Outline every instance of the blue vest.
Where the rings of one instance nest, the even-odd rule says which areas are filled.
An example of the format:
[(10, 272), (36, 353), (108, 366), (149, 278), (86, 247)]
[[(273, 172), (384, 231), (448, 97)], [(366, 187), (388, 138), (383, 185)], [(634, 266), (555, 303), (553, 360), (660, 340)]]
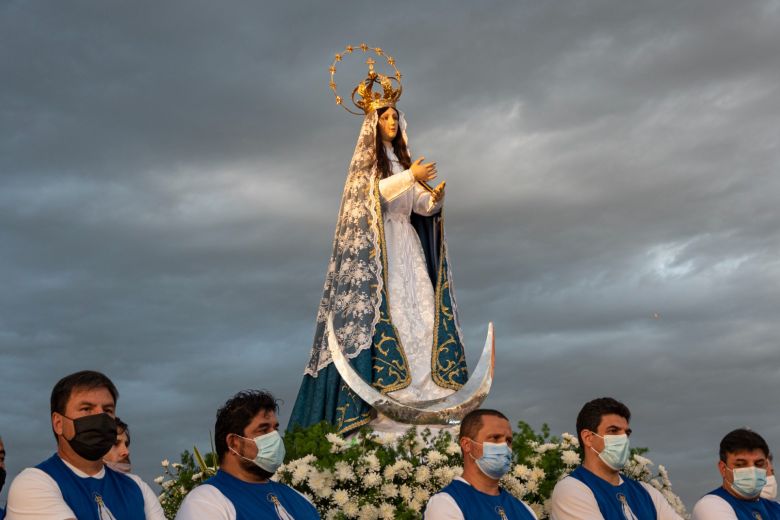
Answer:
[(717, 496), (725, 500), (731, 506), (739, 520), (780, 520), (780, 504), (771, 500), (760, 498), (757, 500), (741, 500), (728, 493), (722, 486), (707, 494)]
[(145, 520), (144, 501), (142, 491), (136, 483), (127, 476), (105, 467), (105, 476), (101, 479), (91, 477), (81, 478), (68, 468), (58, 455), (54, 455), (36, 467), (46, 473), (53, 478), (59, 487), (65, 502), (79, 520), (101, 520), (99, 508), (107, 508), (117, 520)]
[(573, 471), (570, 476), (584, 483), (593, 493), (604, 520), (627, 520), (624, 510), (624, 505), (628, 506), (638, 520), (657, 520), (657, 512), (648, 491), (639, 483), (624, 476), (622, 484), (615, 486), (581, 466)]
[(204, 482), (217, 488), (233, 505), (236, 511), (236, 520), (254, 520), (271, 519), (275, 520), (279, 518), (277, 511), (282, 507), (296, 520), (320, 519), (320, 517), (315, 507), (296, 491), (287, 485), (271, 481), (264, 483), (251, 483), (240, 480), (225, 472), (219, 470), (216, 475)]
[(489, 495), (460, 480), (453, 480), (450, 484), (441, 490), (442, 493), (447, 493), (453, 498), (460, 509), (465, 520), (497, 519), (495, 520), (533, 520), (534, 518), (522, 502), (503, 489), (500, 489), (499, 495)]

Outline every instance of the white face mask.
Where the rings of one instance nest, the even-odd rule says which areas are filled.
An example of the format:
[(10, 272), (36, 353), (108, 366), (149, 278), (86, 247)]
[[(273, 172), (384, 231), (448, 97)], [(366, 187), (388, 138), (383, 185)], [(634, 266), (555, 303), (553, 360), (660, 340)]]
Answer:
[(777, 495), (777, 484), (775, 476), (776, 475), (766, 476), (766, 482), (760, 494), (761, 498), (772, 500), (776, 499)]

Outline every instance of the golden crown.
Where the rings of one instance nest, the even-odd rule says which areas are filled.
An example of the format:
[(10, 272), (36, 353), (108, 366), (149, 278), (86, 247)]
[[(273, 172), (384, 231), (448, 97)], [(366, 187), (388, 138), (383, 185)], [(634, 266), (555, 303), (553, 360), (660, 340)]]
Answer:
[[(335, 80), (336, 66), (345, 56), (359, 50), (365, 53), (372, 51), (379, 58), (384, 58), (395, 72), (391, 77), (377, 72), (373, 69), (376, 62), (371, 55), (366, 61), (368, 68), (368, 76), (353, 89), (351, 97), (353, 104), (367, 114), (376, 109), (389, 106), (393, 108), (402, 94), (401, 74), (395, 64), (395, 59), (387, 54), (379, 47), (370, 48), (366, 43), (362, 43), (358, 46), (347, 45), (342, 53), (336, 53), (334, 60), (329, 69), (330, 73), (330, 81), (329, 85), (335, 96), (336, 102), (349, 112), (356, 115), (364, 115), (351, 109), (344, 105), (343, 98), (337, 93)], [(375, 92), (373, 87), (377, 84), (382, 87), (382, 92)], [(397, 88), (392, 87), (394, 82)]]

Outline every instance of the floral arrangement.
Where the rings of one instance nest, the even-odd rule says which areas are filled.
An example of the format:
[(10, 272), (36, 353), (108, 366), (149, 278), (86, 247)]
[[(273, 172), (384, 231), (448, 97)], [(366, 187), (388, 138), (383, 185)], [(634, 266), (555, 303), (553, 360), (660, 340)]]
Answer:
[(216, 456), (213, 451), (204, 457), (200, 454), (199, 450), (195, 447), (192, 454), (185, 450), (181, 455), (181, 462), (170, 463), (168, 459), (162, 460), (163, 475), (156, 477), (153, 481), (162, 488), (162, 493), (157, 497), (167, 519), (173, 520), (184, 498), (192, 489), (203, 481), (216, 474), (218, 467)]
[[(339, 436), (325, 423), (305, 429), (297, 429), (284, 435), (288, 461), (277, 471), (274, 478), (293, 487), (304, 494), (317, 508), (323, 518), (330, 520), (420, 519), (428, 499), (462, 473), (462, 461), (460, 447), (450, 433), (443, 431), (435, 435), (426, 429), (421, 431), (412, 428), (401, 437), (384, 435), (364, 430), (348, 439)], [(549, 518), (549, 499), (556, 483), (580, 464), (579, 443), (575, 436), (564, 433), (560, 438), (552, 436), (546, 424), (538, 434), (526, 423), (520, 422), (513, 441), (514, 467), (501, 481), (502, 487), (529, 505), (540, 520)], [(165, 475), (155, 480), (164, 488), (160, 499), (167, 516), (172, 519), (181, 501), (189, 490), (216, 471), (212, 453), (204, 459), (195, 449), (195, 457), (185, 452), (179, 465), (163, 461)], [(630, 478), (649, 483), (660, 491), (681, 516), (686, 517), (685, 507), (678, 496), (674, 494), (665, 468), (659, 465), (656, 474), (650, 469), (653, 463), (643, 455), (648, 450), (641, 448), (632, 450), (632, 456), (623, 473)]]

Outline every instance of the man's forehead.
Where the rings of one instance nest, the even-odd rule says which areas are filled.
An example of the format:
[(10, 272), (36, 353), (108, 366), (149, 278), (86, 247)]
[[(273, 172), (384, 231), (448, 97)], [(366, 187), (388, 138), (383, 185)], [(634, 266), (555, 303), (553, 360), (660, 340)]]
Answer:
[(623, 427), (628, 426), (628, 421), (623, 417), (619, 415), (615, 414), (606, 414), (601, 416), (601, 420), (599, 424), (599, 428), (607, 428), (612, 426)]
[(479, 431), (480, 435), (488, 435), (496, 433), (512, 433), (511, 426), (508, 420), (497, 416), (483, 415), (481, 418), (481, 427)]
[(274, 410), (261, 410), (255, 416), (250, 423), (250, 426), (255, 425), (260, 425), (270, 423), (274, 423), (278, 421), (276, 414)]
[(68, 405), (87, 402), (87, 403), (106, 405), (108, 404), (115, 405), (114, 399), (110, 391), (104, 387), (91, 388), (85, 387), (75, 387), (72, 390), (68, 400)]
[(731, 460), (736, 460), (741, 459), (752, 460), (765, 459), (766, 455), (764, 454), (763, 450), (759, 449), (752, 450), (743, 450), (732, 452), (727, 453), (727, 458)]

